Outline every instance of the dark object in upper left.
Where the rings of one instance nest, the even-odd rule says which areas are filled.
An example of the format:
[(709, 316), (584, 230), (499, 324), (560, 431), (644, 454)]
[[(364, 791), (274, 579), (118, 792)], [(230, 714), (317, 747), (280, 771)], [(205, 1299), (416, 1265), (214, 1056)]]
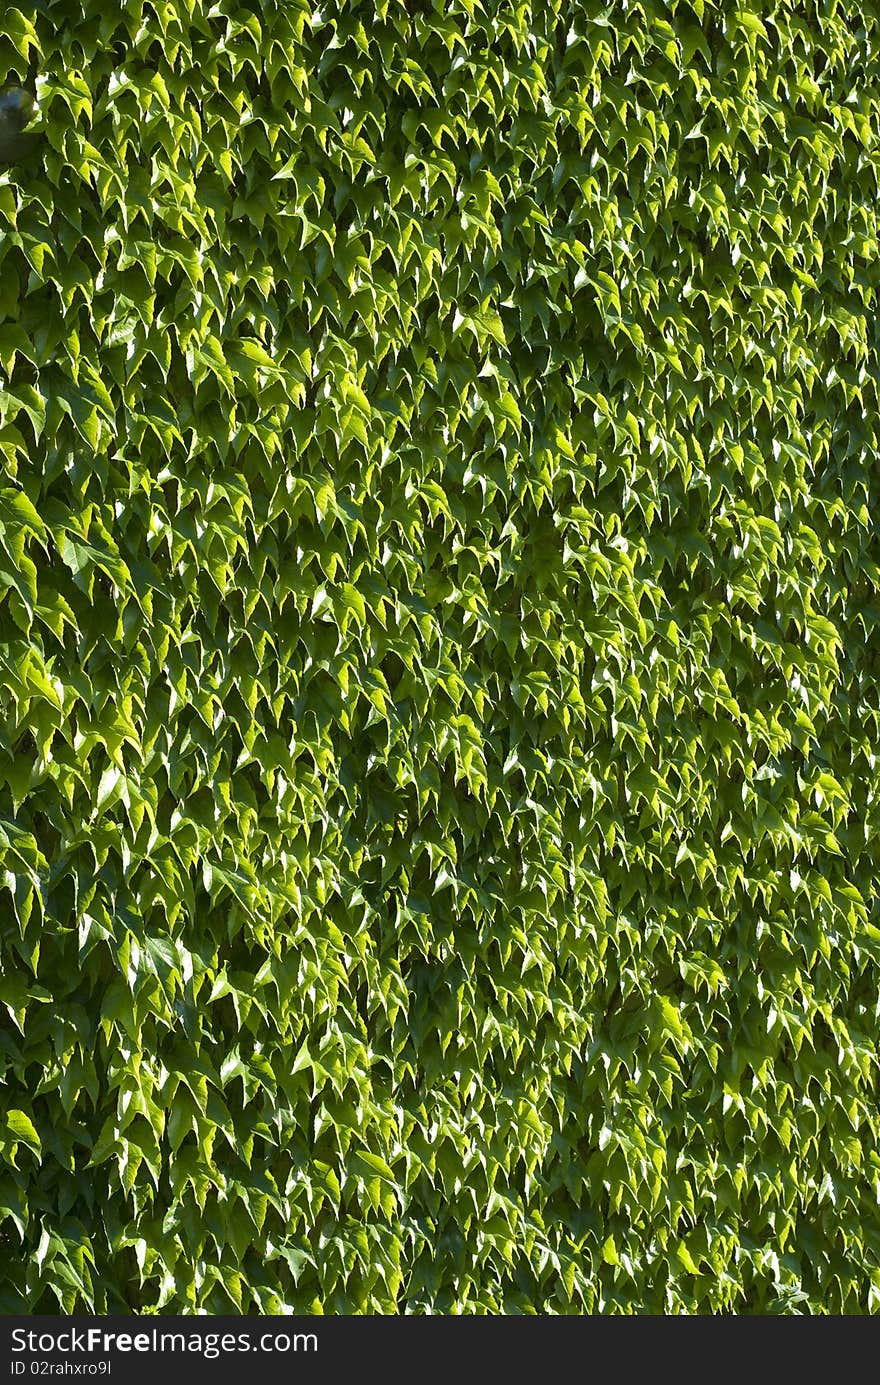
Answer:
[(0, 166), (20, 162), (34, 150), (40, 140), (38, 135), (25, 129), (34, 112), (35, 101), (30, 92), (20, 87), (9, 87), (0, 92)]

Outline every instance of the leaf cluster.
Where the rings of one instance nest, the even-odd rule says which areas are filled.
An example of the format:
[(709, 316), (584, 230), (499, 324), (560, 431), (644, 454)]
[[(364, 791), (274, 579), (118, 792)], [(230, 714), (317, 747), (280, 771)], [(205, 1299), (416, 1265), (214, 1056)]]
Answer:
[(58, 0), (4, 11), (0, 68), (37, 91), (39, 154), (0, 174), (0, 1312), (871, 1313), (880, 1293), (877, 1073), (880, 587), (878, 429), (878, 223), (880, 23), (852, 0), (749, 3), (568, 0), (264, 0)]

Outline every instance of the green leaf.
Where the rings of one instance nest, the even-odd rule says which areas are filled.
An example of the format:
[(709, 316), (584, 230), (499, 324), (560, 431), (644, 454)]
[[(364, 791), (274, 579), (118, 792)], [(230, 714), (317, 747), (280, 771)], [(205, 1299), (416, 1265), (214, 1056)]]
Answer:
[(40, 1137), (29, 1116), (21, 1109), (12, 1109), (6, 1112), (5, 1122), (6, 1127), (12, 1137), (22, 1142), (38, 1156), (42, 1156), (42, 1146)]

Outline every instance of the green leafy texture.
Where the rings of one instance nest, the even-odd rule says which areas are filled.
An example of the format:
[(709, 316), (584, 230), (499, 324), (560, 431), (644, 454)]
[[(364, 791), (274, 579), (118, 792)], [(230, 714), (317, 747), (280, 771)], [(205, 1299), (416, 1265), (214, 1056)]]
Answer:
[(760, 5), (386, 0), (381, 4), (57, 2), (5, 13), (0, 58), (12, 84), (37, 80), (39, 154), (0, 171), (0, 1002), (0, 1312), (868, 1313), (880, 1296), (877, 1076), (880, 590), (878, 427), (878, 224), (880, 24), (850, 0)]

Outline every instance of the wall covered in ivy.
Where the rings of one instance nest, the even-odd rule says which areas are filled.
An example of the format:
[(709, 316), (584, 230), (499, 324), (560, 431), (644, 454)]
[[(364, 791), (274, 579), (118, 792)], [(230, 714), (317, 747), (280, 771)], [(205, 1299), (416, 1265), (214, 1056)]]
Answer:
[(0, 76), (38, 101), (29, 130), (8, 101), (0, 213), (0, 1312), (869, 1314), (880, 1296), (877, 995), (880, 976), (878, 285), (880, 22), (851, 1), (379, 0), (49, 2), (3, 11)]

